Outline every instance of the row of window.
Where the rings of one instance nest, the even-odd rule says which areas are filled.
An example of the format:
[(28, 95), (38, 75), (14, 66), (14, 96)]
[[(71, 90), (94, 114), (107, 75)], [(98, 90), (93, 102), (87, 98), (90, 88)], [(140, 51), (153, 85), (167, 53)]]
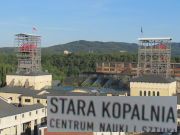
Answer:
[[(46, 111), (44, 110), (46, 109), (42, 109), (42, 112)], [(36, 110), (36, 114), (38, 114), (38, 110)], [(31, 116), (31, 112), (29, 112), (29, 116)], [(24, 118), (24, 114), (22, 114), (22, 118)], [(17, 116), (15, 116), (15, 121), (17, 118)]]
[[(31, 102), (31, 100), (29, 99), (25, 99), (25, 102)], [(37, 100), (37, 103), (40, 103), (40, 100)]]
[[(25, 99), (26, 104), (27, 103), (30, 103), (31, 101), (31, 99)], [(14, 99), (11, 97), (8, 98), (12, 101)], [(37, 103), (40, 103), (40, 100), (38, 98)], [(21, 98), (19, 98), (20, 103), (21, 102)], [(46, 102), (47, 104), (47, 101)]]
[[(31, 102), (31, 100), (29, 99), (25, 99), (25, 102)], [(40, 100), (38, 98), (37, 103), (40, 103)], [(47, 104), (47, 101), (46, 102)]]
[[(31, 101), (31, 99), (26, 98), (25, 101), (26, 103), (30, 103)], [(13, 98), (14, 97), (9, 97), (8, 100), (9, 98), (12, 102)], [(19, 98), (19, 102), (21, 102), (22, 98), (20, 96)], [(37, 103), (40, 103), (40, 99), (37, 99)], [(47, 101), (46, 102), (47, 104)]]
[(153, 91), (140, 91), (139, 94), (141, 96), (160, 96), (160, 92), (158, 90), (157, 92)]

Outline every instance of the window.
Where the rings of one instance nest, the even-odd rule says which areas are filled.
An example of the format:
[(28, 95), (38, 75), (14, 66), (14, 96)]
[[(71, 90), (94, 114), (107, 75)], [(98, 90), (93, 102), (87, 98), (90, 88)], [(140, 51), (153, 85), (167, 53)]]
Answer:
[(17, 116), (15, 116), (15, 120), (17, 120)]
[(148, 91), (148, 96), (151, 96), (151, 91)]
[(24, 114), (22, 114), (22, 118), (24, 118)]
[(178, 109), (177, 112), (177, 114), (180, 114), (180, 109)]
[(153, 91), (153, 96), (155, 96), (155, 91)]
[(157, 93), (157, 96), (160, 96), (159, 90)]
[(38, 111), (36, 109), (36, 114), (38, 114)]
[(140, 91), (140, 96), (142, 96), (142, 91)]
[(146, 91), (144, 91), (144, 96), (146, 96)]
[(40, 103), (40, 100), (37, 100), (37, 103)]
[(31, 112), (29, 112), (29, 116), (31, 116)]
[(30, 102), (30, 99), (25, 99), (25, 102)]
[(44, 109), (42, 109), (42, 112), (44, 112)]

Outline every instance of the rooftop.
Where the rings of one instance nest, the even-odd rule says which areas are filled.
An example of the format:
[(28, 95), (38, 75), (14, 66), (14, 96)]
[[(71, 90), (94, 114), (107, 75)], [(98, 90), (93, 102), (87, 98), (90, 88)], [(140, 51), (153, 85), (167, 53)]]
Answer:
[(29, 76), (34, 76), (47, 75), (52, 75), (49, 73), (40, 71), (38, 72), (32, 72), (26, 73), (28, 72), (22, 72), (21, 70), (21, 72), (9, 74), (10, 75), (16, 75)]
[(168, 37), (163, 37), (161, 38), (138, 38), (139, 41), (154, 40), (172, 40), (172, 38)]
[(15, 36), (19, 36), (28, 37), (41, 37), (41, 36), (33, 34), (20, 33), (19, 34), (15, 34)]
[(24, 106), (20, 108), (15, 106), (12, 104), (10, 104), (0, 98), (0, 118), (4, 117), (9, 116), (20, 114), (26, 112), (27, 112), (38, 109), (43, 108), (44, 108), (44, 106), (40, 104), (36, 104), (32, 105)]
[(131, 82), (141, 82), (156, 83), (170, 83), (175, 81), (175, 79), (171, 78), (166, 78), (162, 76), (158, 75), (142, 75), (144, 76), (137, 77), (132, 79)]
[(123, 95), (127, 93), (127, 91), (117, 91), (112, 89), (102, 88), (101, 89), (95, 88), (79, 88), (69, 89), (67, 90), (65, 86), (65, 88), (61, 87), (57, 87), (54, 89), (42, 90), (38, 90), (38, 91), (28, 88), (20, 87), (16, 86), (12, 87), (7, 86), (0, 88), (0, 93), (15, 93), (20, 95), (21, 96), (28, 96), (36, 98), (41, 98), (46, 99), (48, 95), (49, 96), (94, 96), (98, 94), (98, 95), (102, 95), (102, 96), (107, 94), (111, 94), (116, 95), (123, 94)]
[(34, 96), (38, 94), (38, 93), (42, 91), (31, 90), (33, 89), (21, 87), (16, 86), (12, 87), (6, 86), (1, 88), (0, 87), (0, 92), (9, 93), (14, 93), (19, 94), (25, 96)]

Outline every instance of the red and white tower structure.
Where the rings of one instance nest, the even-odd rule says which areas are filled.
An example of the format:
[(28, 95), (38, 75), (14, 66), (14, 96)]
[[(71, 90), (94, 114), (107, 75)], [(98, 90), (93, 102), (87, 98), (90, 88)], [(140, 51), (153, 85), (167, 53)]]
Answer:
[(171, 41), (172, 39), (168, 37), (169, 38), (139, 38), (138, 57), (138, 76), (142, 75), (143, 74), (154, 74), (161, 75), (165, 77), (170, 77), (170, 70), (171, 52)]
[(37, 72), (41, 71), (41, 36), (34, 35), (28, 34), (24, 34), (20, 33), (15, 35), (15, 42), (17, 54), (18, 60), (18, 64), (17, 73), (28, 73), (26, 74), (33, 72)]

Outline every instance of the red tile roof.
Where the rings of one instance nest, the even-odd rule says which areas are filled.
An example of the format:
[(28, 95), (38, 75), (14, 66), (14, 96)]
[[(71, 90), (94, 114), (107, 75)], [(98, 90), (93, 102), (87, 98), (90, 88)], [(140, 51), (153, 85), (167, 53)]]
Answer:
[(44, 135), (93, 135), (93, 132), (47, 132), (47, 128), (45, 129), (44, 130)]

